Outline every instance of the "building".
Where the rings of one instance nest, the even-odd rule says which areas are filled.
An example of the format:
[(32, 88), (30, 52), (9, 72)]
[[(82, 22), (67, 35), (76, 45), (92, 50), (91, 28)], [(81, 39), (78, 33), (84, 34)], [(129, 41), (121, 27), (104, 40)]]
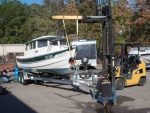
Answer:
[(11, 63), (15, 64), (16, 60), (16, 56), (19, 56), (24, 54), (25, 44), (0, 44), (0, 64), (7, 63)]
[(5, 56), (13, 54), (20, 55), (18, 54), (23, 54), (25, 46), (24, 44), (0, 44), (0, 56)]

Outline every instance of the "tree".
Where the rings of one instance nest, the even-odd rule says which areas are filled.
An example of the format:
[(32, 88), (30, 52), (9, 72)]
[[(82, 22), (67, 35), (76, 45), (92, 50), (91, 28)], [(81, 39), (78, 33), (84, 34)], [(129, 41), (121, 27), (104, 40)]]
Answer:
[[(134, 18), (134, 23), (133, 21), (134, 27), (134, 31), (131, 33), (134, 35), (132, 35), (134, 39), (133, 40), (137, 39), (138, 37), (138, 40), (136, 41), (141, 42), (142, 40), (143, 44), (143, 45), (147, 46), (150, 45), (150, 35), (149, 31), (150, 27), (150, 11), (149, 2), (144, 0), (135, 0), (135, 4), (134, 5), (135, 9), (138, 9), (135, 11)], [(144, 40), (146, 41), (143, 41)]]
[[(114, 24), (116, 37), (117, 41), (121, 42), (124, 41), (137, 42), (141, 42), (143, 40), (147, 40), (149, 43), (149, 38), (145, 38), (148, 37), (149, 37), (148, 31), (149, 27), (150, 12), (145, 1), (143, 0), (135, 0), (133, 5), (126, 0), (123, 0), (118, 2), (117, 7), (115, 6), (112, 8), (114, 9), (113, 12)], [(143, 45), (147, 45), (149, 44), (144, 44), (143, 42)]]
[[(21, 4), (19, 1), (15, 0), (3, 0), (0, 8), (1, 25), (1, 35), (3, 35), (3, 37), (1, 37), (0, 43), (22, 43), (21, 33), (20, 31), (22, 26), (27, 19), (29, 14), (28, 6), (25, 4)], [(26, 36), (25, 38), (27, 38)]]
[(123, 1), (119, 1), (116, 6), (114, 3), (113, 8), (113, 14), (114, 28), (115, 37), (117, 42), (122, 42), (130, 40), (131, 37), (130, 36), (131, 26), (133, 14), (133, 10), (131, 8), (127, 8), (128, 5), (129, 7), (129, 2), (126, 0), (121, 0)]
[[(23, 43), (37, 37), (44, 35), (54, 35), (65, 36), (64, 31), (63, 24), (62, 20), (52, 20), (51, 16), (54, 15), (95, 15), (95, 3), (91, 0), (66, 0), (66, 2), (63, 0), (43, 0), (43, 5), (34, 4), (30, 5), (20, 3), (18, 0), (1, 0), (0, 9), (0, 43)], [(133, 42), (138, 41), (146, 40), (146, 42), (150, 42), (150, 34), (149, 30), (150, 22), (150, 5), (149, 0), (135, 0), (134, 4), (129, 3), (128, 0), (120, 0), (117, 5), (112, 5), (113, 12), (114, 30), (116, 39), (118, 42), (131, 41)], [(101, 32), (101, 27), (102, 29), (101, 23), (79, 23), (79, 39), (96, 39), (98, 43), (98, 48), (100, 48), (102, 35)], [(70, 20), (65, 21), (68, 35), (76, 34), (76, 21)], [(147, 43), (143, 43), (143, 45), (150, 45)]]

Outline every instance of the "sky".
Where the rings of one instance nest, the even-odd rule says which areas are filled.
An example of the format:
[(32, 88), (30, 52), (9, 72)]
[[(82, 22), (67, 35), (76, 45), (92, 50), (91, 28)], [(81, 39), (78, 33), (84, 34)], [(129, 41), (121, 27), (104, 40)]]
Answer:
[(25, 3), (27, 3), (29, 5), (34, 4), (32, 3), (42, 4), (42, 1), (44, 0), (20, 0), (20, 2)]

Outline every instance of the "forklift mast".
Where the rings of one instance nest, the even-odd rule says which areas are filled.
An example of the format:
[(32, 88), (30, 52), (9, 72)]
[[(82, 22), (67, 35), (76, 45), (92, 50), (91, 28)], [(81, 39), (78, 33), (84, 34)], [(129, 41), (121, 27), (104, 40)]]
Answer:
[(114, 36), (113, 26), (112, 17), (112, 11), (111, 4), (110, 0), (95, 0), (95, 4), (96, 16), (85, 16), (84, 18), (84, 22), (88, 22), (93, 23), (91, 22), (95, 23), (100, 22), (102, 23), (102, 69), (106, 74), (107, 76), (111, 77), (112, 84), (114, 87), (114, 82), (115, 80), (114, 75), (115, 77), (114, 72), (114, 66), (115, 62), (114, 64), (115, 59), (114, 48), (114, 39), (115, 41)]

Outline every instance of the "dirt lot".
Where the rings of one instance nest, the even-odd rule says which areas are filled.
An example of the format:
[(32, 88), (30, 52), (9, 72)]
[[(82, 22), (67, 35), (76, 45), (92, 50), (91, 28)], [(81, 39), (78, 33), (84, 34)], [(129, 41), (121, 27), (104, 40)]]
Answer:
[[(41, 85), (31, 84), (24, 86), (20, 84), (17, 82), (10, 82), (12, 83), (2, 84), (2, 87), (7, 87), (11, 92), (10, 94), (4, 95), (0, 95), (0, 113), (103, 113), (102, 108), (102, 106), (98, 104), (93, 100), (92, 99), (89, 93), (89, 89), (84, 87), (81, 90), (77, 90), (72, 87), (68, 85), (51, 84), (45, 84)], [(127, 87), (121, 91), (117, 91), (118, 106), (114, 106), (115, 113), (150, 113), (150, 87), (149, 89), (150, 83), (150, 72), (148, 72), (147, 75), (147, 83), (143, 86), (137, 86)]]

